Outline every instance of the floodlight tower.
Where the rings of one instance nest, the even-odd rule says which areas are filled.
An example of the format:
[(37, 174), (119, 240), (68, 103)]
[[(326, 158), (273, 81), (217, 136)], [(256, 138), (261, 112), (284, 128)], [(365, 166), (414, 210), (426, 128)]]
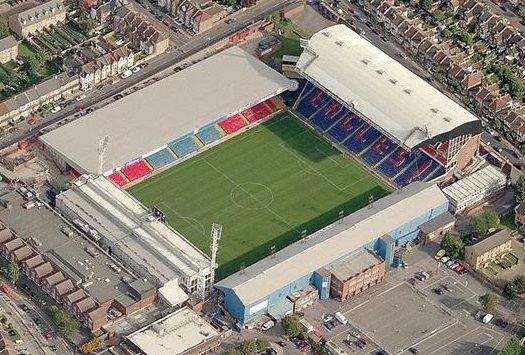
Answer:
[(211, 263), (210, 261), (211, 270), (210, 287), (212, 287), (214, 283), (216, 264), (216, 256), (218, 251), (219, 245), (219, 240), (221, 239), (223, 226), (213, 222), (211, 230), (211, 242), (210, 246), (211, 252)]
[(109, 142), (109, 138), (108, 136), (104, 136), (103, 138), (99, 140), (98, 149), (98, 167), (97, 172), (98, 176), (102, 175), (103, 171), (102, 172), (104, 161), (104, 156), (107, 150), (107, 147)]

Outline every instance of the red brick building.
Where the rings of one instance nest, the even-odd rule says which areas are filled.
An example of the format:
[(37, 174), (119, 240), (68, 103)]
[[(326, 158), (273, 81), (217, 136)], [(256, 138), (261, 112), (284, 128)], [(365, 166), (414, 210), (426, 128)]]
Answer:
[(385, 270), (385, 265), (384, 261), (373, 253), (367, 250), (363, 250), (350, 256), (328, 268), (331, 273), (331, 280), (330, 291), (331, 297), (344, 301), (349, 299), (371, 287), (383, 281)]

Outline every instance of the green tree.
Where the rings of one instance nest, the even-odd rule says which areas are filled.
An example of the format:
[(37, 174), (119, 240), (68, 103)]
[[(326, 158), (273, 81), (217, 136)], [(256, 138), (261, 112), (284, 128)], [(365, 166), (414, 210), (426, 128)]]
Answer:
[(265, 349), (269, 347), (270, 347), (270, 342), (266, 339), (264, 339), (256, 338), (256, 347), (258, 351), (264, 350)]
[(482, 236), (486, 234), (488, 230), (488, 228), (486, 220), (478, 217), (479, 218), (474, 218), (470, 223), (469, 227), (472, 233), (479, 236)]
[(465, 244), (462, 240), (453, 236), (447, 232), (443, 237), (439, 246), (446, 251), (448, 256), (454, 259), (463, 257)]
[(76, 319), (66, 311), (56, 306), (52, 306), (50, 310), (50, 314), (51, 318), (57, 327), (61, 335), (68, 338), (80, 327)]
[(516, 289), (517, 294), (521, 294), (525, 292), (525, 275), (521, 274), (519, 274), (514, 278), (513, 283)]
[(287, 336), (296, 336), (303, 332), (303, 327), (301, 323), (300, 322), (300, 318), (296, 315), (292, 315), (286, 317), (282, 319), (282, 325)]
[(495, 310), (499, 303), (499, 296), (496, 294), (490, 292), (480, 297), (480, 301), (482, 305), (484, 310), (489, 313), (491, 313)]
[(518, 294), (517, 289), (514, 283), (515, 282), (509, 281), (505, 286), (503, 294), (505, 298), (509, 299), (510, 300), (514, 299)]
[(500, 223), (500, 218), (497, 213), (492, 210), (486, 210), (481, 214), (481, 218), (483, 218), (486, 222), (488, 229), (498, 227)]
[(522, 348), (521, 350), (520, 340), (516, 337), (512, 337), (498, 354), (499, 355), (520, 355)]
[(2, 38), (6, 37), (10, 35), (9, 25), (7, 20), (6, 17), (2, 16), (0, 16), (0, 38)]
[(251, 354), (255, 354), (258, 350), (257, 345), (257, 340), (252, 338), (253, 339), (246, 340), (241, 346), (242, 353), (247, 355)]
[(236, 347), (232, 347), (234, 348), (231, 348), (224, 354), (229, 355), (243, 355), (243, 354), (242, 350)]
[(525, 201), (525, 175), (521, 175), (516, 182), (514, 186), (516, 203), (520, 204), (521, 203)]
[(10, 263), (7, 267), (7, 276), (11, 283), (14, 284), (18, 281), (20, 276), (20, 272), (18, 264), (14, 263)]
[(432, 0), (419, 0), (419, 7), (425, 11), (429, 11), (432, 8), (433, 2)]

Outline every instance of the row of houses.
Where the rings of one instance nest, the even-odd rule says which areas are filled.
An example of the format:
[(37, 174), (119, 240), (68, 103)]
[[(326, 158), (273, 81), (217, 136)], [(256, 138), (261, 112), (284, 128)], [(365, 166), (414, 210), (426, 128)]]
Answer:
[(72, 54), (64, 59), (63, 65), (64, 70), (79, 77), (80, 90), (89, 90), (95, 87), (100, 83), (121, 74), (126, 70), (134, 65), (134, 53), (124, 45), (116, 45), (111, 43), (102, 37), (98, 41), (89, 43), (84, 47), (79, 48)]
[(122, 38), (128, 40), (133, 47), (138, 49), (147, 55), (157, 55), (166, 51), (169, 47), (169, 34), (159, 30), (145, 18), (141, 15), (133, 11), (128, 6), (122, 6), (117, 10), (113, 19), (113, 28)]
[(9, 26), (11, 30), (20, 36), (24, 37), (61, 22), (65, 21), (67, 12), (62, 0), (52, 0), (28, 7), (27, 4), (17, 5), (21, 8), (19, 12), (15, 7), (15, 12), (8, 17)]
[(62, 270), (60, 263), (55, 262), (46, 255), (41, 254), (24, 240), (13, 233), (10, 229), (0, 226), (0, 254), (9, 262), (16, 263), (19, 267), (20, 271), (38, 286), (42, 291), (46, 293), (73, 315), (89, 329), (95, 331), (115, 320), (152, 304), (156, 298), (156, 292), (154, 287), (139, 279), (128, 283), (127, 294), (122, 297), (111, 300), (101, 304), (84, 290), (79, 280), (69, 277), (70, 270)]
[(79, 88), (79, 79), (78, 75), (71, 76), (66, 73), (61, 73), (34, 86), (29, 89), (14, 96), (0, 103), (0, 128), (7, 127), (9, 123), (13, 123), (18, 120), (29, 116), (33, 112), (37, 110), (41, 105), (60, 100), (66, 95), (70, 94)]
[(211, 29), (215, 23), (226, 17), (228, 13), (224, 6), (214, 3), (210, 0), (159, 0), (158, 5), (169, 13), (176, 17), (187, 27), (196, 33), (202, 32)]
[[(398, 5), (392, 0), (362, 0), (362, 4), (366, 12), (376, 17), (393, 36), (414, 54), (423, 65), (430, 71), (441, 76), (462, 95), (468, 98), (477, 105), (485, 116), (491, 119), (497, 118), (503, 121), (505, 125), (514, 131), (520, 141), (525, 141), (525, 110), (523, 106), (513, 101), (509, 94), (501, 93), (497, 84), (486, 84), (483, 72), (478, 68), (483, 65), (474, 61), (474, 50), (465, 46), (454, 45), (452, 41), (440, 41), (437, 28), (427, 29), (420, 19), (408, 19), (405, 6)], [(468, 0), (462, 4), (458, 1), (448, 1), (449, 10), (460, 18), (460, 26), (473, 28), (486, 46), (488, 51), (496, 52), (499, 57), (504, 57), (508, 64), (512, 64), (518, 71), (522, 71), (525, 66), (525, 39), (503, 18), (490, 12), (488, 7), (474, 0)]]

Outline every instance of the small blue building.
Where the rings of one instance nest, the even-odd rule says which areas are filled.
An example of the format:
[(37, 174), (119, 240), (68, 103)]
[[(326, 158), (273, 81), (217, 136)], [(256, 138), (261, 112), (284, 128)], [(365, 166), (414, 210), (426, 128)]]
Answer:
[(293, 244), (269, 257), (254, 264), (245, 269), (218, 282), (216, 286), (224, 295), (224, 304), (228, 311), (243, 324), (249, 323), (261, 315), (268, 314), (277, 319), (293, 312), (293, 303), (287, 296), (309, 285), (317, 288), (320, 299), (328, 298), (330, 287), (330, 275), (324, 267), (336, 262), (363, 248), (373, 251), (385, 260), (387, 265), (392, 264), (395, 247), (401, 246), (417, 238), (420, 233), (419, 226), (424, 223), (448, 210), (448, 201), (437, 185), (421, 182), (415, 182), (389, 195), (329, 226), (311, 235), (307, 239)]

